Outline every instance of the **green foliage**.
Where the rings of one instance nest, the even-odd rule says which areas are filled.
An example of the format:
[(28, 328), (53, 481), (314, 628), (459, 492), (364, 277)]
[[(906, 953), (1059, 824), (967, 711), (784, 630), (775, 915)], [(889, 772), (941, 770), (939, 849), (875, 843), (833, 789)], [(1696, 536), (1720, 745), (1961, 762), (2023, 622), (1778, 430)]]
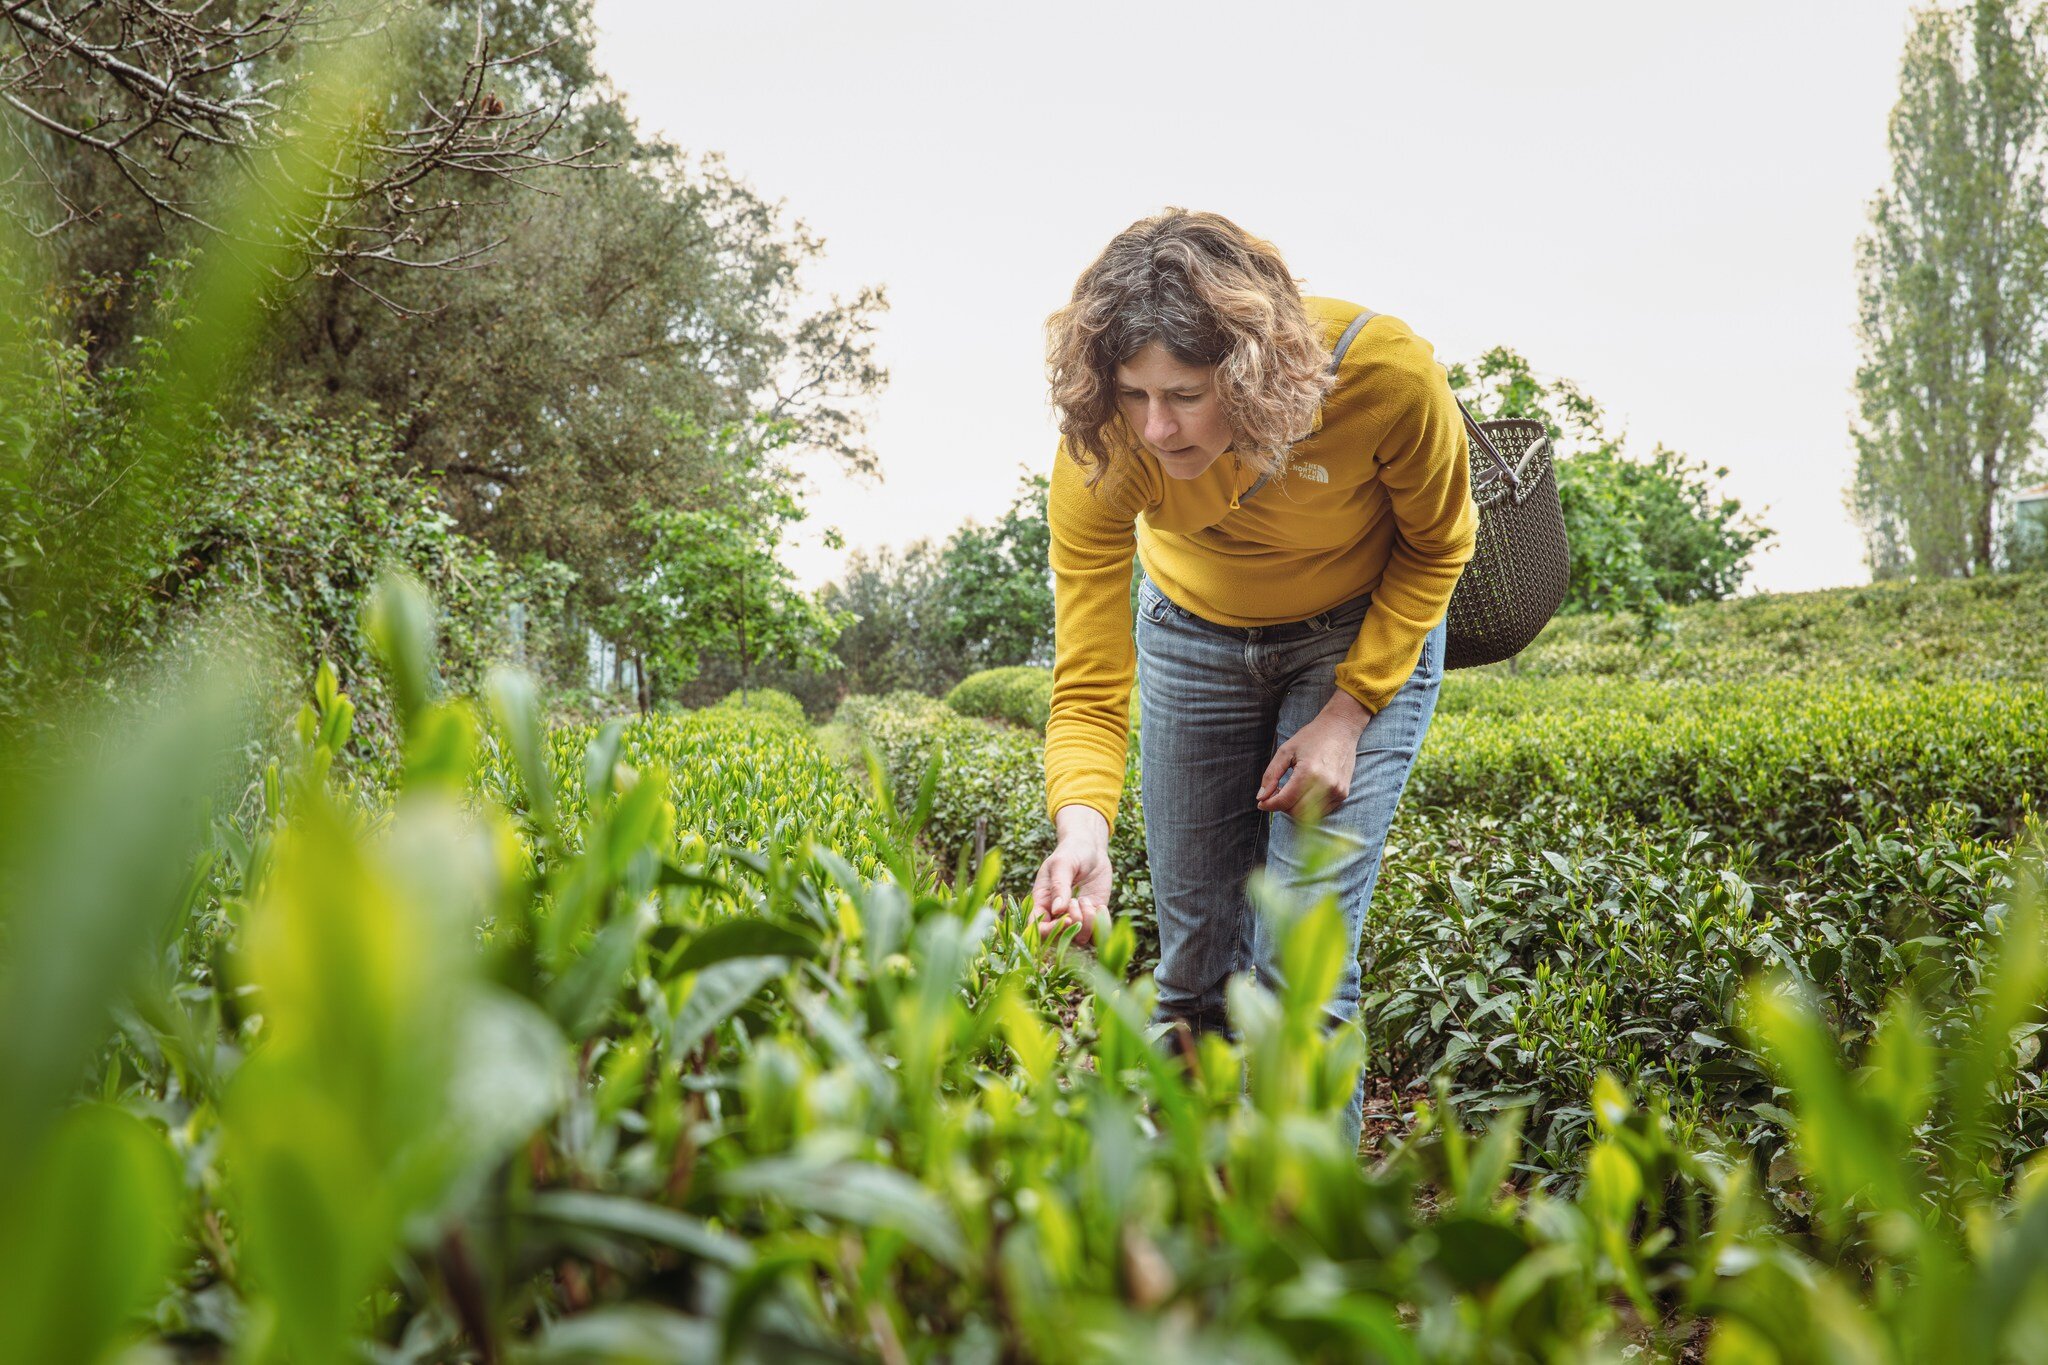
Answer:
[(1047, 477), (1026, 473), (1011, 506), (991, 528), (968, 522), (939, 549), (922, 539), (902, 551), (854, 552), (839, 582), (825, 588), (820, 597), (830, 609), (849, 612), (854, 619), (836, 647), (850, 695), (880, 694), (905, 689), (938, 694), (977, 670), (1045, 663), (1050, 657), (1053, 628), (1053, 600), (1048, 562), (1050, 530), (1046, 520)]
[[(1540, 801), (1508, 819), (1440, 811), (1404, 813), (1391, 839), (1401, 856), (1385, 866), (1364, 940), (1365, 1022), (1379, 1062), (1398, 1084), (1449, 1081), (1470, 1113), (1526, 1112), (1531, 1158), (1556, 1182), (1572, 1182), (1592, 1117), (1582, 1098), (1601, 1069), (1613, 1070), (1632, 1090), (1664, 1097), (1682, 1139), (1715, 1132), (1750, 1151), (1758, 1184), (1789, 1216), (1803, 1213), (1805, 1195), (1780, 1172), (1788, 1128), (1784, 1098), (1746, 1042), (1742, 990), (1758, 972), (1783, 971), (1798, 978), (1838, 1037), (1852, 1048), (1872, 1036), (1894, 991), (1910, 991), (1941, 1037), (1963, 1027), (1999, 941), (1998, 913), (2017, 885), (2013, 848), (1972, 836), (1969, 812), (1938, 805), (1869, 835), (1850, 825), (1784, 877), (1768, 877), (1752, 851), (1680, 826), (1602, 817)], [(2000, 1132), (1975, 1144), (2013, 1160), (2048, 1141), (2048, 1107), (2035, 1074), (2004, 1093)]]
[[(169, 44), (150, 70), (193, 97), (254, 99), (234, 133), (292, 152), (255, 154), (209, 137), (154, 138), (121, 117), (156, 95), (95, 95), (106, 74), (63, 51), (29, 78), (33, 96), (75, 128), (124, 146), (131, 166), (14, 116), (5, 143), (34, 164), (0, 166), (0, 218), (68, 227), (15, 254), (36, 306), (20, 310), (95, 383), (162, 369), (150, 337), (164, 259), (235, 258), (263, 298), (268, 346), (217, 348), (231, 382), (210, 394), (225, 438), (240, 425), (242, 398), (344, 424), (371, 417), (388, 425), (398, 467), (440, 491), (455, 529), (511, 566), (566, 565), (559, 616), (530, 603), (531, 661), (572, 686), (583, 680), (589, 627), (642, 569), (650, 535), (623, 523), (635, 505), (686, 510), (725, 458), (717, 434), (764, 412), (793, 430), (792, 456), (872, 471), (862, 408), (887, 379), (872, 350), (884, 292), (868, 286), (814, 305), (805, 281), (824, 243), (712, 153), (690, 154), (640, 132), (594, 62), (590, 0), (499, 0), (469, 9), (374, 0), (353, 8), (378, 52), (349, 109), (330, 126), (309, 95), (309, 64), (335, 49), (331, 6), (291, 7), (249, 21), (285, 41), (208, 40), (204, 51), (160, 33), (160, 18), (123, 0), (120, 15), (93, 13), (126, 40)], [(79, 545), (114, 544), (92, 522), (125, 496), (142, 506), (168, 489), (133, 452), (88, 431), (97, 414), (76, 412), (76, 439), (42, 463)], [(386, 194), (350, 199), (360, 176), (389, 169), (392, 135), (444, 115), (458, 122), (457, 145)], [(0, 490), (0, 573), (19, 579), (42, 554)], [(293, 192), (270, 197), (267, 236), (211, 191), (216, 181), (267, 195), (248, 172), (270, 174)], [(137, 642), (104, 638), (70, 614), (51, 630), (76, 652), (108, 657)], [(28, 405), (0, 393), (1, 421), (68, 398), (42, 364)], [(174, 214), (133, 211), (141, 187), (222, 230), (203, 230)], [(175, 546), (135, 545), (145, 579), (166, 568)], [(99, 574), (113, 603), (136, 600), (133, 575)], [(286, 248), (312, 242), (333, 253), (313, 270)], [(452, 623), (462, 615), (452, 583), (433, 585)], [(541, 167), (522, 154), (527, 131), (543, 134), (532, 158), (580, 163)], [(260, 252), (213, 251), (231, 240), (274, 243)], [(316, 154), (339, 139), (350, 151), (323, 165)], [(18, 657), (0, 648), (0, 693)], [(45, 293), (48, 279), (86, 281), (75, 290)], [(68, 201), (36, 202), (45, 185)]]
[(964, 670), (1047, 662), (1053, 642), (1053, 599), (1049, 565), (1050, 530), (1047, 518), (1048, 477), (1027, 472), (1012, 503), (994, 525), (984, 528), (970, 521), (951, 537), (940, 557), (940, 581), (935, 625)]
[[(1840, 1342), (1868, 1359), (1902, 1362), (1935, 1358), (1982, 1362), (2026, 1358), (2042, 1322), (2048, 1207), (2041, 1199), (2039, 1156), (2027, 1165), (2009, 1203), (2010, 1169), (1983, 1149), (1972, 1130), (2025, 1065), (2011, 1044), (2016, 1029), (2038, 1030), (2041, 999), (2048, 986), (2038, 885), (1998, 917), (2001, 945), (1964, 1028), (1947, 1037), (1930, 1027), (1910, 994), (1894, 997), (1858, 1068), (1846, 1066), (1823, 1020), (1793, 984), (1761, 984), (1751, 991), (1748, 1015), (1777, 1076), (1797, 1107), (1798, 1162), (1812, 1190), (1827, 1268), (1819, 1272), (1782, 1253), (1761, 1257), (1754, 1272), (1719, 1286), (1709, 1300), (1732, 1326), (1729, 1359), (1777, 1361), (1823, 1358)], [(1964, 1141), (1929, 1146), (1923, 1135), (1930, 1114), (1953, 1120)], [(1885, 1285), (1886, 1292), (1865, 1294), (1866, 1284)]]
[(785, 665), (831, 666), (830, 647), (845, 619), (795, 589), (793, 575), (776, 555), (787, 527), (805, 518), (787, 474), (772, 453), (795, 436), (787, 423), (765, 422), (727, 428), (718, 438), (729, 459), (688, 510), (639, 504), (628, 524), (648, 541), (645, 562), (614, 605), (598, 613), (601, 630), (631, 649), (650, 675), (648, 703), (696, 676), (705, 654), (721, 654), (736, 659), (743, 689), (757, 660), (770, 659)]
[[(866, 401), (887, 382), (873, 347), (886, 296), (874, 285), (813, 305), (806, 284), (825, 243), (713, 152), (694, 155), (640, 133), (616, 94), (589, 66), (590, 5), (578, 0), (550, 15), (515, 5), (520, 47), (544, 44), (585, 64), (567, 80), (574, 106), (550, 142), (556, 150), (603, 140), (611, 169), (532, 176), (544, 194), (504, 194), (500, 203), (469, 203), (450, 244), (459, 251), (497, 243), (486, 269), (405, 273), (369, 266), (367, 279), (424, 316), (399, 318), (348, 288), (323, 289), (294, 317), (271, 384), (341, 410), (373, 405), (403, 426), (406, 451), (421, 470), (440, 474), (459, 527), (510, 559), (542, 552), (578, 573), (570, 613), (589, 624), (639, 579), (654, 534), (624, 524), (636, 505), (686, 512), (702, 507), (701, 487), (729, 470), (725, 431), (767, 413), (791, 429), (790, 456), (862, 472), (876, 463), (863, 428)], [(580, 630), (562, 662), (565, 676), (583, 663)], [(422, 89), (446, 88), (431, 65), (421, 75)]]
[[(141, 343), (132, 363), (92, 370), (85, 348), (65, 336), (64, 315), (74, 303), (66, 293), (36, 289), (31, 261), (0, 248), (0, 409), (0, 636), (0, 713), (19, 715), (47, 694), (107, 668), (137, 643), (132, 633), (113, 626), (133, 596), (81, 599), (89, 588), (65, 581), (72, 552), (90, 553), (77, 543), (101, 529), (90, 520), (100, 500), (140, 463), (130, 428), (131, 414), (161, 381), (163, 347), (153, 339)], [(42, 599), (45, 611), (66, 610), (71, 628), (68, 651), (54, 650), (24, 605)], [(125, 580), (143, 577), (154, 546), (126, 541)]]
[(835, 643), (847, 695), (881, 695), (900, 690), (920, 690), (961, 671), (949, 636), (942, 638), (936, 618), (939, 589), (939, 553), (928, 540), (920, 539), (904, 549), (854, 550), (848, 557), (839, 579), (821, 589), (820, 600), (831, 610), (847, 612), (853, 619)]
[[(149, 642), (136, 606), (182, 541), (181, 518), (221, 459), (223, 414), (257, 361), (266, 305), (287, 306), (302, 263), (297, 244), (334, 226), (345, 206), (321, 194), (372, 90), (359, 45), (326, 51), (319, 69), (300, 72), (289, 103), (303, 130), (273, 150), (274, 184), (229, 177), (204, 196), (204, 216), (236, 249), (215, 249), (165, 262), (151, 252), (141, 283), (154, 303), (152, 325), (125, 360), (94, 376), (85, 344), (60, 325), (70, 306), (103, 299), (104, 279), (90, 277), (75, 300), (37, 283), (50, 261), (36, 258), (15, 239), (16, 218), (7, 216), (0, 255), (0, 370), (8, 375), (0, 400), (10, 413), (0, 487), (0, 652), (11, 660), (0, 678), (0, 737), (98, 689)], [(15, 393), (47, 385), (48, 398), (16, 406)], [(7, 141), (0, 177), (7, 181), (16, 143)]]
[[(154, 618), (149, 639), (227, 603), (246, 605), (275, 626), (292, 665), (303, 671), (321, 659), (333, 660), (342, 685), (371, 704), (364, 725), (389, 732), (367, 646), (355, 626), (376, 576), (386, 568), (408, 572), (440, 602), (438, 660), (450, 687), (473, 691), (490, 665), (529, 652), (538, 657), (548, 648), (547, 625), (559, 618), (567, 570), (543, 562), (522, 573), (456, 529), (436, 489), (405, 472), (386, 425), (364, 418), (333, 422), (303, 411), (259, 408), (224, 435), (217, 465), (177, 521), (167, 564), (151, 583), (146, 603)], [(511, 630), (515, 609), (530, 627), (519, 636)]]
[(1626, 610), (1656, 614), (1656, 607), (1723, 599), (1738, 590), (1753, 554), (1774, 534), (1742, 515), (1739, 500), (1716, 496), (1709, 480), (1727, 477), (1726, 467), (1711, 470), (1659, 444), (1646, 462), (1624, 457), (1611, 446), (1582, 452), (1559, 465), (1559, 491), (1574, 562), (1564, 609), (1595, 612)]

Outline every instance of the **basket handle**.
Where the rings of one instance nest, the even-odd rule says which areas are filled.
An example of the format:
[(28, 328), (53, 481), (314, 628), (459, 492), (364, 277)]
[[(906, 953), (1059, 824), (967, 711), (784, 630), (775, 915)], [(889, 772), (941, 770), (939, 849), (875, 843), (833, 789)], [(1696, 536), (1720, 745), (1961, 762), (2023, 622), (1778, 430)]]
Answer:
[[(1510, 465), (1496, 448), (1485, 431), (1473, 417), (1461, 399), (1454, 394), (1470, 438), (1494, 461), (1512, 494), (1520, 495), (1519, 479)], [(1370, 319), (1378, 314), (1366, 307), (1359, 313), (1346, 328), (1336, 344), (1330, 364), (1330, 373), (1335, 374), (1351, 342)]]

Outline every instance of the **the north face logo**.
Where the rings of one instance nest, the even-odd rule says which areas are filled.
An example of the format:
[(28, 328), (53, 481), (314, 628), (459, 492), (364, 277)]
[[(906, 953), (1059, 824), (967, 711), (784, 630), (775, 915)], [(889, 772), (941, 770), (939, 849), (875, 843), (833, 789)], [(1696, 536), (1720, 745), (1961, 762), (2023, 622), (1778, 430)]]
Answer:
[(1292, 465), (1293, 472), (1308, 481), (1327, 484), (1330, 479), (1326, 467), (1317, 464), (1303, 462)]

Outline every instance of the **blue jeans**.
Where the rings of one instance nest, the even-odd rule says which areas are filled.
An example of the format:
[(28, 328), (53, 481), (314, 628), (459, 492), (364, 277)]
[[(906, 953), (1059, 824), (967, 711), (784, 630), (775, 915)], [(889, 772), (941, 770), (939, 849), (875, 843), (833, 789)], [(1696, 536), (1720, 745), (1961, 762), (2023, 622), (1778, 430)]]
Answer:
[[(1368, 594), (1301, 622), (1240, 629), (1211, 623), (1172, 603), (1147, 579), (1141, 582), (1135, 629), (1141, 710), (1141, 779), (1147, 849), (1160, 941), (1155, 1021), (1184, 1020), (1193, 1031), (1226, 1030), (1225, 989), (1232, 974), (1250, 969), (1271, 989), (1277, 981), (1270, 928), (1247, 900), (1246, 879), (1261, 861), (1288, 885), (1305, 886), (1301, 829), (1289, 814), (1261, 812), (1255, 801), (1261, 777), (1277, 746), (1316, 716), (1335, 690), (1335, 669), (1349, 651), (1370, 603)], [(1361, 990), (1357, 945), (1377, 879), (1384, 840), (1436, 705), (1442, 675), (1446, 628), (1442, 622), (1425, 637), (1416, 670), (1360, 734), (1349, 793), (1321, 826), (1353, 849), (1317, 875), (1316, 893), (1335, 892), (1352, 946), (1327, 1009), (1329, 1029), (1356, 1025)], [(1345, 1130), (1354, 1148), (1362, 1126), (1364, 1075), (1343, 1116)]]

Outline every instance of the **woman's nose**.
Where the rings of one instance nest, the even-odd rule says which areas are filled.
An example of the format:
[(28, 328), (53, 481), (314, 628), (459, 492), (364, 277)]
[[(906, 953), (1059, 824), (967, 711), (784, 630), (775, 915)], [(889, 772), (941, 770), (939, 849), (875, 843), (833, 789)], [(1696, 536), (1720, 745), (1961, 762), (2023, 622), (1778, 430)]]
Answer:
[(1149, 408), (1145, 424), (1146, 438), (1155, 444), (1163, 443), (1176, 434), (1177, 429), (1171, 418), (1170, 411), (1162, 406)]

